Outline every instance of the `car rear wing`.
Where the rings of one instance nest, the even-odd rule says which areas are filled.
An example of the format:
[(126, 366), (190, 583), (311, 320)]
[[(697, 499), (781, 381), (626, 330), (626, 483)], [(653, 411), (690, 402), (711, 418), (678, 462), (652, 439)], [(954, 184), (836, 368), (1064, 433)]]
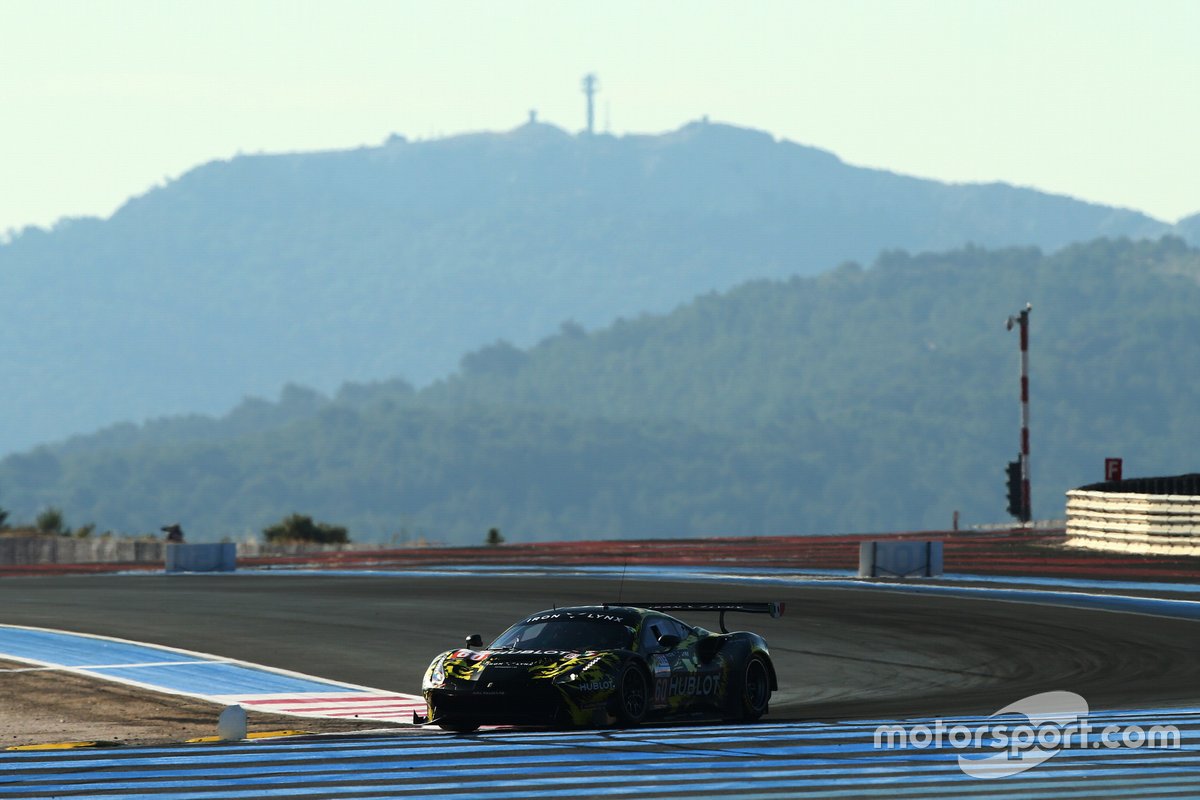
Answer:
[(719, 622), (722, 633), (728, 633), (725, 623), (725, 613), (730, 612), (769, 614), (773, 618), (783, 617), (786, 603), (780, 602), (752, 602), (732, 603), (686, 602), (665, 603), (659, 602), (613, 602), (604, 604), (605, 607), (621, 606), (659, 611), (701, 611), (716, 612), (720, 613)]

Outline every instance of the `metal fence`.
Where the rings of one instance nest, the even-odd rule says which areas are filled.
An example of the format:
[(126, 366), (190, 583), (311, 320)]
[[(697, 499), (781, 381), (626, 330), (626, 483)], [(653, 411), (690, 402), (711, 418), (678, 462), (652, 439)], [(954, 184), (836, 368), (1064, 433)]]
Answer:
[[(0, 565), (15, 566), (62, 564), (101, 564), (124, 563), (136, 564), (165, 563), (167, 545), (165, 541), (111, 536), (80, 538), (64, 536), (0, 536)], [(266, 543), (255, 541), (237, 542), (238, 558), (305, 555), (338, 552), (354, 552), (379, 549), (380, 545), (376, 543), (329, 545), (298, 543)]]
[(26, 537), (0, 537), (0, 565), (76, 564), (103, 563), (144, 563), (162, 561), (165, 556), (165, 542), (116, 537), (77, 538), (58, 536), (30, 536)]

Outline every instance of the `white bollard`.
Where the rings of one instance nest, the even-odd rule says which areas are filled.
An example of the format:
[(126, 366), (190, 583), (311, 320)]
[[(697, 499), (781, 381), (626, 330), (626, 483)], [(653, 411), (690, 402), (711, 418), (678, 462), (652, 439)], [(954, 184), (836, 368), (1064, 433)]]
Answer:
[(245, 710), (239, 705), (232, 705), (224, 709), (219, 716), (217, 732), (220, 741), (239, 741), (247, 738), (247, 718)]

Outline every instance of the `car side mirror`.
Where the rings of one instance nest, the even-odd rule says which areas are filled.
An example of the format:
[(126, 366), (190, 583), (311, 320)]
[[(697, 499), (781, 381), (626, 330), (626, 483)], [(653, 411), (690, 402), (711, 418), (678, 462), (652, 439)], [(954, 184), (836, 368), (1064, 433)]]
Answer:
[(657, 639), (660, 647), (667, 650), (673, 649), (674, 647), (678, 646), (681, 641), (680, 637), (674, 634), (664, 634)]
[(481, 635), (476, 633), (477, 634), (472, 634), (466, 637), (465, 642), (468, 648), (483, 648), (483, 643)]

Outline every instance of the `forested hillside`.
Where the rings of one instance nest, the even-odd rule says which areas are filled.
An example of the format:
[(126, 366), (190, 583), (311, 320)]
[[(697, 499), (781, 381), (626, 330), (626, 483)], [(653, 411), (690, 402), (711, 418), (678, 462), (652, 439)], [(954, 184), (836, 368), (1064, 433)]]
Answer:
[(955, 509), (971, 524), (1005, 520), (1003, 465), (1016, 455), (1018, 437), (1017, 336), (1003, 322), (1031, 300), (1034, 512), (1041, 518), (1061, 517), (1065, 489), (1100, 479), (1105, 456), (1124, 456), (1127, 476), (1195, 471), (1200, 419), (1193, 385), (1200, 363), (1200, 252), (1169, 238), (1156, 242), (1100, 240), (1046, 255), (1035, 249), (969, 249), (915, 256), (891, 251), (868, 268), (849, 263), (818, 276), (754, 281), (724, 293), (709, 294), (666, 315), (641, 315), (590, 333), (570, 324), (530, 349), (499, 342), (463, 357), (458, 374), (419, 391), (402, 382), (347, 385), (332, 399), (293, 386), (277, 404), (251, 400), (222, 420), (187, 418), (113, 429), (0, 461), (0, 504), (25, 520), (50, 504), (62, 508), (70, 522), (139, 533), (179, 520), (195, 539), (241, 535), (297, 511), (348, 526), (356, 539), (407, 537), (478, 544), (489, 527), (499, 527), (510, 541), (573, 538), (874, 531), (947, 526)]
[(0, 454), (118, 422), (176, 413), (223, 413), (247, 395), (273, 395), (290, 382), (329, 392), (344, 381), (373, 381), (399, 376), (420, 386), (451, 371), (463, 353), (500, 338), (521, 346), (533, 344), (569, 320), (592, 329), (645, 311), (666, 312), (704, 292), (727, 289), (749, 279), (811, 275), (850, 258), (869, 262), (883, 249), (932, 250), (975, 245), (1034, 245), (1049, 249), (1092, 237), (1159, 235), (1169, 227), (1143, 215), (1004, 185), (951, 185), (849, 166), (829, 153), (740, 128), (698, 122), (662, 136), (571, 136), (548, 125), (530, 124), (512, 131), (413, 143), (396, 136), (379, 147), (324, 153), (243, 156), (198, 167), (129, 202), (109, 220), (66, 220), (50, 231), (26, 229), (0, 245), (0, 295), (8, 300), (0, 317), (0, 372), (8, 380), (0, 404)]
[(1194, 245), (1200, 246), (1200, 214), (1196, 214), (1181, 220), (1175, 225), (1175, 233)]

